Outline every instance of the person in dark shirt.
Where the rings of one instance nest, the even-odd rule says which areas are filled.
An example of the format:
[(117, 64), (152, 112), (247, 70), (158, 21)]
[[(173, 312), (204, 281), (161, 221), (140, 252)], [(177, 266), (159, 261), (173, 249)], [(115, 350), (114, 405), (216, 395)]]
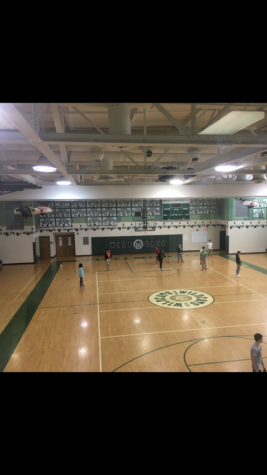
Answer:
[(240, 256), (241, 252), (239, 250), (236, 255), (236, 262), (237, 266), (236, 275), (237, 277), (241, 277), (239, 273), (240, 273), (240, 268), (242, 264), (241, 259), (240, 261)]
[(159, 249), (155, 246), (156, 256), (156, 264), (158, 264)]
[(162, 266), (163, 258), (165, 258), (165, 255), (163, 250), (160, 250), (158, 258), (159, 264), (160, 262), (160, 266), (159, 270), (162, 271), (163, 271)]
[(108, 248), (105, 254), (105, 258), (107, 265), (107, 271), (109, 271), (110, 259), (110, 258), (114, 257), (111, 254), (109, 249)]

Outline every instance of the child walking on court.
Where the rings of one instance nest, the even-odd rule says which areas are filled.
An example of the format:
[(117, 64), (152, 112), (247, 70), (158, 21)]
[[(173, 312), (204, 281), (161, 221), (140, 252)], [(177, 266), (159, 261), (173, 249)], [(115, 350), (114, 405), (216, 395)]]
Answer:
[(107, 265), (107, 271), (111, 270), (109, 268), (110, 262), (110, 258), (112, 258), (112, 256), (109, 249), (108, 248), (105, 254), (105, 258)]
[(156, 266), (158, 263), (159, 249), (155, 246), (156, 256)]
[(240, 268), (242, 264), (241, 260), (240, 259), (240, 253), (242, 252), (238, 251), (236, 255), (236, 262), (237, 266), (236, 275), (237, 277), (241, 277), (239, 273), (240, 273)]
[(208, 257), (212, 257), (213, 244), (212, 243), (210, 239), (208, 243), (207, 242), (208, 253)]
[(178, 261), (179, 263), (179, 258), (181, 258), (181, 262), (184, 262), (182, 256), (182, 247), (181, 242), (179, 245), (178, 243), (177, 250), (178, 257)]
[(266, 372), (262, 357), (262, 349), (260, 343), (262, 343), (263, 339), (263, 335), (258, 333), (257, 332), (254, 336), (255, 342), (252, 346), (251, 349), (251, 354), (252, 366), (253, 372), (261, 372), (261, 371), (263, 367), (263, 372)]
[(164, 257), (165, 259), (165, 255), (163, 250), (160, 250), (159, 254), (158, 259), (160, 266), (159, 271), (163, 271), (162, 267), (163, 259)]
[(83, 265), (81, 262), (79, 265), (78, 274), (79, 278), (80, 276), (80, 287), (85, 287), (84, 283), (83, 285), (84, 280)]
[(201, 260), (202, 270), (204, 270), (205, 269), (206, 271), (206, 263), (207, 251), (206, 253), (205, 248), (203, 245), (202, 250), (200, 254), (201, 256)]

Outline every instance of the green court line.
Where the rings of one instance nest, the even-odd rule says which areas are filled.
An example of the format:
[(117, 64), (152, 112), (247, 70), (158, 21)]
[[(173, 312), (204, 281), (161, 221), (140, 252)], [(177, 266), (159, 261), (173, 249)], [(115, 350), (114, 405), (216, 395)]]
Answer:
[[(234, 360), (222, 361), (213, 362), (203, 363), (188, 365), (189, 367), (196, 366), (212, 364), (218, 364), (230, 362), (234, 362), (247, 361), (251, 361), (251, 358), (247, 358), (249, 359)], [(267, 356), (265, 357), (261, 357), (266, 360)], [(252, 342), (252, 339), (251, 340)]]
[[(138, 356), (132, 359), (121, 365), (112, 371), (110, 372), (115, 372), (119, 369), (135, 360), (154, 352), (173, 346), (185, 343), (195, 342), (196, 343), (203, 340), (213, 338), (234, 338), (234, 337), (247, 339), (252, 340), (254, 339), (250, 338), (246, 338), (247, 336), (251, 337), (253, 335), (232, 335), (226, 336), (228, 335), (224, 336), (218, 336), (205, 338), (188, 340), (189, 341), (183, 341), (168, 345), (161, 347)], [(191, 371), (185, 360), (185, 363), (190, 373)], [(192, 345), (191, 345), (185, 350), (187, 351)], [(265, 334), (264, 336), (263, 334), (264, 338), (266, 338)], [(262, 342), (266, 344), (267, 344), (266, 342)]]
[[(189, 349), (189, 348), (198, 343), (201, 341), (210, 339), (221, 338), (236, 338), (248, 339), (252, 341), (254, 340), (251, 338), (245, 338), (248, 336), (252, 336), (250, 335), (222, 335), (224, 336), (220, 336), (208, 337), (202, 338), (197, 340), (193, 343), (185, 350), (184, 355), (184, 362), (187, 367), (187, 368), (191, 373), (190, 367), (188, 367), (193, 365), (188, 365), (186, 361), (186, 354)], [(266, 344), (267, 344), (266, 342), (262, 342)], [(265, 337), (264, 334), (263, 336)]]
[[(267, 275), (267, 269), (262, 268), (258, 266), (255, 266), (255, 265), (248, 262), (242, 261), (241, 259), (241, 262), (247, 265), (248, 265), (249, 269), (252, 269), (259, 272), (264, 274)], [(220, 254), (220, 257), (222, 257), (233, 262), (236, 262), (235, 258), (232, 257), (228, 255), (224, 254)]]
[(24, 333), (26, 329), (33, 317), (40, 303), (52, 282), (61, 264), (60, 260), (52, 263), (17, 311), (0, 335), (0, 372), (3, 372), (7, 364)]

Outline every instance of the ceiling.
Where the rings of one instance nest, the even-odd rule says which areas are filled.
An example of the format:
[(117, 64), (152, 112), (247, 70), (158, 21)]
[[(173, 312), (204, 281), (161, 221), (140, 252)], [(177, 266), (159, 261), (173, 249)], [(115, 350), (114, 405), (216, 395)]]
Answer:
[[(267, 172), (267, 115), (257, 123), (232, 135), (198, 135), (207, 125), (218, 121), (232, 111), (267, 111), (267, 103), (205, 103), (201, 104), (153, 103), (108, 104), (103, 103), (0, 103), (0, 189), (23, 184), (34, 187), (45, 185), (57, 186), (56, 181), (63, 175), (75, 186), (95, 185), (102, 186), (106, 184), (117, 186), (125, 184), (133, 185), (168, 184), (171, 177), (183, 179), (183, 186), (202, 184), (216, 184), (259, 183), (265, 181)], [(32, 168), (42, 153), (58, 170), (54, 173), (45, 173), (35, 172)], [(236, 164), (240, 168), (232, 174), (218, 173), (213, 168), (221, 164)]]

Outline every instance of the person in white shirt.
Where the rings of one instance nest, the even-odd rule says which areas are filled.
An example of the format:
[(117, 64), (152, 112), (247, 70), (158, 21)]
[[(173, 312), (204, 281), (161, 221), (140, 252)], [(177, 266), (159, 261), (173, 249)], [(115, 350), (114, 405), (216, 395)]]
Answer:
[(212, 257), (213, 244), (212, 243), (210, 239), (208, 243), (207, 242), (208, 253), (208, 257)]

